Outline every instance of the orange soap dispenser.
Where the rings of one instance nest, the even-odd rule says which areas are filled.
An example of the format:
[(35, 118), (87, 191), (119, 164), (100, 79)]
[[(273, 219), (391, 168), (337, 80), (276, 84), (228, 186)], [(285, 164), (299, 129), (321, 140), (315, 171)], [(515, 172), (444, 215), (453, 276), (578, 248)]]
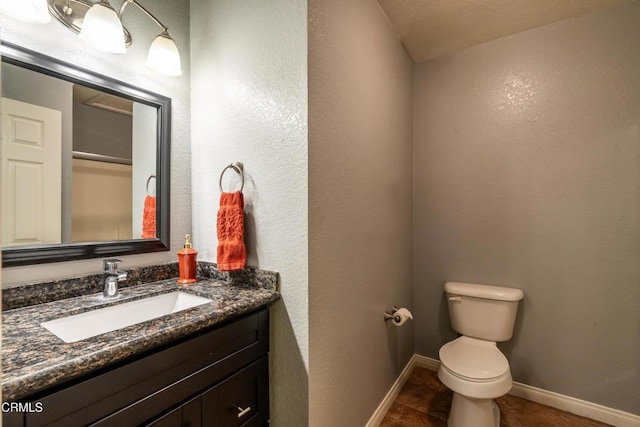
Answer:
[(185, 237), (185, 242), (182, 250), (178, 251), (179, 271), (180, 276), (178, 283), (182, 284), (193, 283), (197, 281), (196, 277), (197, 263), (196, 265), (197, 251), (193, 249), (190, 239), (190, 235), (188, 233)]

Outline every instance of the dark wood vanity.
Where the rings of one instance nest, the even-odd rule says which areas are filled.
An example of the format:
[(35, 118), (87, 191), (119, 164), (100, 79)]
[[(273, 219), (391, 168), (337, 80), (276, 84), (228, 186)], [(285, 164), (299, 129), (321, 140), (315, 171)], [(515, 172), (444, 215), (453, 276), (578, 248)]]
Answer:
[(34, 409), (39, 401), (43, 410), (24, 413), (4, 413), (3, 422), (4, 427), (23, 426), (135, 426), (139, 425), (159, 427), (182, 426), (267, 426), (269, 415), (268, 355), (269, 345), (269, 320), (268, 309), (264, 308), (148, 352), (141, 354), (19, 400), (24, 403), (31, 402)]

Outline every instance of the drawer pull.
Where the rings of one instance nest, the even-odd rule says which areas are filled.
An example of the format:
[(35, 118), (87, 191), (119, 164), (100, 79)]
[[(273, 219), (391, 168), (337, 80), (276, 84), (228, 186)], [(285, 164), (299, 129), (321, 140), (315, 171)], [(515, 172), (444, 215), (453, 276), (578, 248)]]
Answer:
[(237, 406), (236, 409), (240, 412), (237, 414), (237, 418), (241, 418), (249, 412), (251, 411), (251, 407), (250, 406), (245, 409), (240, 408), (242, 407)]

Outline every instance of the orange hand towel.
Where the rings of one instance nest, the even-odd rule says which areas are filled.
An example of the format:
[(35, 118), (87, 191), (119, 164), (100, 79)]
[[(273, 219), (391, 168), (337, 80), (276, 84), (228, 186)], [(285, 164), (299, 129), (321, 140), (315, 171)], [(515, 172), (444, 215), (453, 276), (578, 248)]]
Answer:
[(156, 238), (156, 197), (148, 195), (145, 198), (144, 202), (142, 231), (142, 238)]
[(233, 193), (227, 193), (223, 192), (220, 197), (220, 207), (217, 216), (217, 234), (218, 238), (217, 255), (217, 263), (219, 271), (227, 271), (240, 270), (244, 269), (246, 261), (246, 250), (244, 242), (244, 202), (242, 192), (238, 191)]

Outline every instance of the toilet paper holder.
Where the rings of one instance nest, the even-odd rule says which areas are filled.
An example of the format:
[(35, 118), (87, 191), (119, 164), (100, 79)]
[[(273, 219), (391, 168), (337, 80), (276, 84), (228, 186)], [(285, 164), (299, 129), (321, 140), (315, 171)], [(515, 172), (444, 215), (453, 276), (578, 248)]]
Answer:
[(400, 320), (399, 316), (397, 316), (393, 315), (400, 309), (396, 306), (392, 306), (392, 310), (391, 313), (387, 312), (384, 313), (384, 320), (386, 321), (395, 319), (396, 321), (400, 321)]

